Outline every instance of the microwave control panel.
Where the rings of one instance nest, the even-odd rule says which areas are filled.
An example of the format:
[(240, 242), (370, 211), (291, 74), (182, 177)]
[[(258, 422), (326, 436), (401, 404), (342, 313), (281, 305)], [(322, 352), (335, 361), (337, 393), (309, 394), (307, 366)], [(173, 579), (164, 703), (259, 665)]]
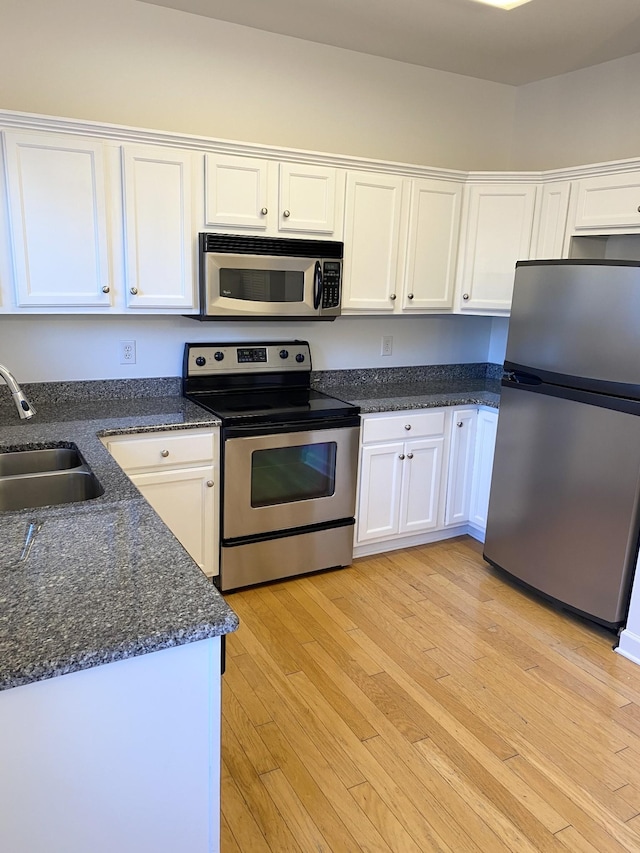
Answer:
[(323, 261), (323, 276), (322, 307), (323, 309), (340, 307), (340, 291), (341, 265), (339, 261), (329, 260)]

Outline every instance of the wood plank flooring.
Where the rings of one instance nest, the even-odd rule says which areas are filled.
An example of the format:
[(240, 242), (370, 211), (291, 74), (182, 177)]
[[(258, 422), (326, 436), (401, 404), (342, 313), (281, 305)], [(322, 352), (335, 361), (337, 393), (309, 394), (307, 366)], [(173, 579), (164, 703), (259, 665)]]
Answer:
[(506, 581), (483, 562), (480, 545), (467, 537), (355, 561), (352, 567), (229, 594), (228, 601), (240, 616), (240, 630), (227, 638), (227, 672), (223, 679), (222, 853), (285, 853), (381, 851), (397, 853), (547, 853), (624, 853), (640, 851), (640, 668), (612, 652), (614, 635), (556, 610)]

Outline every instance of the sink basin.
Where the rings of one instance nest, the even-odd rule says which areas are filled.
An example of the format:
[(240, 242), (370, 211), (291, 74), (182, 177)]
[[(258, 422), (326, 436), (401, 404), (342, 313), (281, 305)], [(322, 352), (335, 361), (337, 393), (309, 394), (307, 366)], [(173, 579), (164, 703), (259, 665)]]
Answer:
[(0, 453), (0, 477), (73, 469), (84, 464), (76, 449), (62, 447), (44, 449), (12, 451)]
[(85, 467), (80, 467), (73, 470), (51, 471), (43, 473), (33, 473), (0, 477), (0, 511), (18, 510), (90, 500), (103, 494), (104, 490), (93, 473)]

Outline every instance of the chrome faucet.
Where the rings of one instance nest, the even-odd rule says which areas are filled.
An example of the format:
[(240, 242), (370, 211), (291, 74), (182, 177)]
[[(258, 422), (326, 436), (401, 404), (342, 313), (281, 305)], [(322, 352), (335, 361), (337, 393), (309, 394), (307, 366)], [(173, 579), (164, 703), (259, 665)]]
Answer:
[(32, 417), (36, 414), (36, 409), (29, 401), (21, 389), (15, 378), (7, 368), (0, 364), (0, 376), (2, 376), (10, 390), (15, 404), (21, 419), (28, 419)]

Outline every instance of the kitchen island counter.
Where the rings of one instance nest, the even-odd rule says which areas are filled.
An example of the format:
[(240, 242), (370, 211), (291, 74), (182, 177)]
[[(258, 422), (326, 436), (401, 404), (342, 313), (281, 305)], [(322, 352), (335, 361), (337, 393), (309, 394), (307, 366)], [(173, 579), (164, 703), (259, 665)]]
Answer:
[[(26, 510), (0, 512), (0, 690), (180, 645), (225, 634), (237, 628), (237, 617), (106, 450), (99, 437), (119, 433), (215, 427), (220, 423), (205, 411), (178, 396), (74, 400), (41, 399), (34, 395), (35, 418), (19, 422), (14, 407), (0, 407), (0, 451), (75, 444), (102, 486), (105, 494), (89, 501)], [(20, 560), (31, 523), (37, 531), (27, 556)]]

